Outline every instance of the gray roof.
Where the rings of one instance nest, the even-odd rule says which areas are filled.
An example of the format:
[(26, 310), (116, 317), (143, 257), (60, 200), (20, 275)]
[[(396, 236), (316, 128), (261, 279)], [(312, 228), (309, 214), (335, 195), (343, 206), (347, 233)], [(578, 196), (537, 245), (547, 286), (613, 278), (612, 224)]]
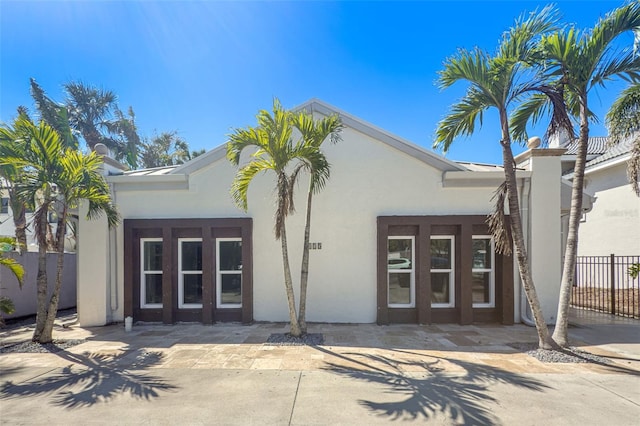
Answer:
[[(587, 151), (587, 155), (597, 155), (602, 154), (606, 151), (609, 142), (607, 137), (589, 137)], [(576, 139), (566, 146), (567, 152), (566, 150), (565, 155), (576, 155), (578, 147), (578, 139)]]
[(135, 170), (124, 172), (123, 175), (130, 176), (149, 176), (162, 175), (169, 174), (179, 166), (175, 165), (173, 166), (167, 166), (152, 168)]
[(456, 161), (456, 163), (464, 167), (470, 171), (477, 171), (481, 172), (486, 171), (503, 171), (504, 169), (502, 165), (487, 164), (483, 163), (479, 163), (464, 161)]
[(624, 155), (631, 152), (633, 144), (633, 138), (628, 138), (623, 141), (615, 145), (611, 145), (607, 147), (606, 151), (601, 155), (590, 161), (586, 163), (585, 169), (589, 169), (589, 168), (607, 161), (615, 159)]

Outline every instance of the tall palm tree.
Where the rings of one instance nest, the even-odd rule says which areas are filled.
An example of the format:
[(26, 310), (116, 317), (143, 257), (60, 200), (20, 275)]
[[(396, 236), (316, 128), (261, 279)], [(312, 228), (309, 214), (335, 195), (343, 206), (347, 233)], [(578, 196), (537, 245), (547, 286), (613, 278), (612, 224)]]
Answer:
[(640, 173), (640, 83), (635, 83), (623, 91), (617, 100), (613, 104), (608, 113), (606, 119), (612, 144), (617, 144), (628, 138), (632, 138), (631, 157), (628, 164), (627, 171), (628, 178), (633, 190), (637, 196), (640, 196), (640, 187), (639, 183)]
[(124, 163), (132, 169), (138, 169), (139, 150), (142, 144), (135, 121), (135, 114), (132, 107), (129, 108), (126, 114), (116, 106), (114, 110), (115, 119), (105, 122), (104, 125), (107, 131), (115, 137), (111, 137), (111, 143), (113, 143), (112, 150), (114, 154), (115, 160)]
[(63, 144), (68, 147), (78, 149), (79, 145), (78, 140), (71, 127), (69, 121), (69, 116), (67, 108), (65, 105), (57, 103), (46, 95), (44, 89), (38, 84), (34, 78), (30, 78), (30, 91), (40, 118), (54, 128), (63, 139)]
[(252, 151), (250, 161), (239, 169), (231, 186), (231, 194), (236, 204), (246, 212), (248, 205), (248, 193), (249, 185), (258, 174), (269, 171), (276, 175), (276, 206), (274, 231), (276, 240), (280, 240), (283, 259), (284, 281), (290, 320), (290, 334), (299, 338), (302, 334), (296, 312), (296, 307), (289, 261), (286, 227), (286, 218), (294, 212), (294, 189), (300, 172), (305, 168), (319, 169), (324, 166), (319, 162), (327, 162), (323, 155), (317, 155), (318, 150), (306, 144), (304, 140), (293, 141), (293, 130), (291, 113), (283, 108), (278, 100), (274, 99), (272, 112), (261, 110), (257, 115), (258, 126), (234, 130), (227, 143), (227, 159), (234, 165), (239, 165), (243, 151), (248, 148)]
[[(442, 88), (447, 88), (460, 81), (468, 82), (469, 86), (463, 98), (451, 107), (450, 111), (438, 125), (434, 147), (446, 151), (456, 138), (473, 134), (477, 119), (482, 125), (482, 117), (485, 111), (493, 108), (497, 110), (500, 123), (501, 135), (500, 144), (502, 148), (505, 182), (502, 186), (505, 190), (510, 218), (511, 231), (522, 284), (532, 312), (538, 334), (540, 347), (548, 349), (552, 347), (548, 329), (544, 319), (529, 266), (520, 213), (513, 153), (511, 148), (512, 140), (512, 132), (509, 121), (509, 114), (520, 98), (542, 86), (540, 81), (528, 81), (524, 77), (533, 77), (527, 67), (537, 37), (554, 27), (555, 13), (551, 8), (547, 7), (537, 14), (532, 14), (527, 18), (521, 17), (504, 36), (494, 57), (477, 48), (471, 51), (461, 50), (453, 57), (447, 59), (440, 74), (439, 83)], [(506, 251), (510, 251), (510, 245), (499, 238), (496, 245)], [(494, 235), (498, 237), (506, 235), (493, 227)], [(500, 214), (505, 205), (498, 203), (496, 207)]]
[[(556, 343), (562, 346), (568, 346), (568, 318), (571, 290), (573, 284), (578, 245), (578, 234), (582, 210), (584, 175), (589, 135), (589, 122), (593, 117), (593, 113), (589, 108), (589, 94), (594, 87), (605, 87), (606, 82), (617, 77), (632, 81), (640, 81), (640, 58), (631, 48), (617, 49), (614, 42), (621, 34), (632, 31), (640, 36), (640, 3), (635, 1), (620, 7), (605, 16), (591, 30), (580, 32), (572, 28), (560, 30), (544, 36), (540, 41), (540, 51), (539, 65), (560, 84), (566, 96), (568, 109), (578, 117), (579, 127), (578, 146), (573, 176), (571, 205), (557, 317), (553, 338)], [(544, 108), (544, 101), (539, 101), (539, 107)]]
[(313, 195), (321, 191), (325, 186), (330, 176), (330, 165), (320, 150), (321, 145), (327, 140), (334, 144), (341, 140), (340, 133), (343, 127), (340, 118), (336, 115), (314, 120), (312, 113), (303, 110), (292, 116), (293, 126), (300, 132), (304, 144), (312, 148), (310, 152), (312, 158), (304, 161), (310, 175), (310, 180), (307, 197), (306, 214), (300, 286), (300, 295), (298, 315), (298, 319), (302, 333), (306, 333), (307, 329), (306, 318), (306, 302), (309, 268), (309, 246), (311, 223), (311, 215)]
[[(51, 342), (54, 321), (56, 316), (62, 281), (64, 262), (64, 236), (70, 209), (76, 209), (82, 200), (88, 203), (88, 218), (95, 218), (105, 213), (109, 225), (113, 226), (119, 222), (119, 216), (111, 201), (109, 187), (100, 172), (102, 161), (94, 152), (86, 155), (77, 150), (65, 147), (59, 134), (43, 120), (37, 126), (24, 116), (19, 119), (19, 126), (25, 130), (14, 143), (0, 145), (0, 164), (10, 164), (23, 169), (24, 178), (16, 187), (17, 195), (35, 210), (34, 219), (34, 226), (39, 246), (39, 255), (37, 281), (37, 307), (36, 326), (32, 339), (41, 343)], [(55, 283), (50, 299), (47, 303), (48, 280), (46, 266), (47, 244), (47, 216), (54, 202), (60, 205), (58, 228), (56, 235), (57, 265)]]
[[(9, 204), (11, 208), (15, 230), (15, 236), (18, 249), (21, 252), (27, 248), (27, 238), (26, 231), (27, 225), (25, 204), (16, 194), (15, 187), (21, 180), (23, 176), (22, 169), (11, 164), (2, 164), (0, 167), (0, 178), (1, 182), (0, 189), (6, 189), (9, 196)], [(13, 144), (15, 140), (20, 139), (20, 135), (23, 130), (20, 123), (23, 122), (19, 118), (15, 120), (13, 125), (4, 125), (0, 126), (0, 144), (9, 145)], [(18, 117), (28, 118), (26, 110), (20, 108), (18, 112)], [(21, 146), (15, 146), (14, 149), (18, 149)]]
[(69, 119), (72, 128), (76, 129), (82, 136), (89, 148), (93, 151), (95, 147), (98, 143), (102, 143), (111, 149), (115, 149), (116, 145), (114, 140), (104, 135), (103, 131), (111, 118), (115, 107), (117, 98), (114, 92), (105, 90), (82, 83), (82, 82), (71, 82), (64, 84), (63, 86), (67, 95), (66, 104), (69, 114)]

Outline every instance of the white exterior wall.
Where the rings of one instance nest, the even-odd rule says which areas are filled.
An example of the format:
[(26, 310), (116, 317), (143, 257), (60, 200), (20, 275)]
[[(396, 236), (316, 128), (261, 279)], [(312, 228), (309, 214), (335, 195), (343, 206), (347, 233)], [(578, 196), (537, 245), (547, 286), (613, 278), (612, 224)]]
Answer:
[(591, 211), (586, 214), (579, 228), (579, 236), (578, 255), (583, 256), (596, 256), (613, 254), (620, 255), (640, 255), (640, 199), (633, 192), (628, 182), (626, 174), (626, 161), (616, 165), (589, 172), (586, 176), (586, 184), (585, 189), (595, 195), (596, 200)]
[[(500, 182), (499, 173), (485, 172), (453, 172), (447, 188), (443, 188), (443, 171), (359, 131), (346, 127), (342, 133), (343, 141), (335, 145), (326, 144), (323, 148), (332, 166), (331, 178), (323, 192), (315, 197), (312, 215), (311, 243), (322, 243), (322, 250), (311, 250), (307, 316), (308, 321), (345, 322), (375, 322), (377, 312), (377, 216), (397, 215), (484, 215), (491, 212), (495, 187), (486, 182)], [(283, 282), (281, 247), (274, 237), (274, 177), (269, 174), (258, 175), (249, 189), (249, 212), (241, 212), (232, 202), (228, 191), (237, 169), (224, 158), (191, 172), (186, 181), (181, 183), (177, 174), (111, 179), (115, 186), (114, 198), (123, 219), (192, 218), (215, 218), (248, 217), (253, 218), (253, 319), (260, 321), (288, 321), (288, 314)], [(105, 220), (88, 222), (81, 211), (78, 303), (80, 321), (85, 326), (124, 320), (124, 239), (123, 224), (109, 232)], [(553, 322), (560, 279), (560, 157), (532, 158), (529, 167), (535, 168), (529, 193), (522, 199), (534, 276), (547, 321)], [(287, 230), (294, 288), (298, 287), (302, 248), (307, 182), (303, 178), (298, 188), (297, 213), (288, 219)], [(516, 281), (514, 303), (515, 322), (520, 322), (520, 292), (517, 268), (513, 270)], [(479, 183), (476, 178), (484, 173), (494, 177)], [(135, 184), (123, 183), (134, 178)], [(536, 208), (529, 208), (529, 203), (535, 203)], [(186, 189), (168, 189), (182, 186)]]
[[(331, 178), (324, 191), (313, 199), (311, 242), (322, 242), (322, 250), (311, 250), (307, 317), (309, 321), (352, 322), (374, 322), (376, 318), (376, 219), (382, 215), (450, 215), (487, 214), (491, 208), (490, 200), (495, 188), (442, 188), (442, 172), (410, 156), (347, 127), (343, 132), (343, 141), (333, 146), (327, 144), (324, 149), (332, 166)], [(188, 190), (138, 191), (117, 190), (116, 200), (123, 218), (190, 218), (253, 217), (254, 293), (254, 320), (287, 321), (288, 317), (283, 281), (281, 246), (273, 235), (274, 185), (273, 175), (259, 175), (249, 190), (249, 210), (246, 214), (235, 207), (229, 195), (229, 188), (236, 171), (224, 158), (190, 175)], [(298, 287), (303, 237), (306, 183), (303, 179), (298, 188), (297, 213), (286, 222), (294, 287)], [(112, 319), (122, 320), (124, 270), (122, 262), (122, 225), (118, 231), (118, 303)]]
[(88, 208), (86, 203), (81, 203), (79, 209), (79, 223), (77, 261), (78, 280), (77, 299), (78, 321), (83, 326), (95, 326), (104, 325), (111, 320), (109, 297), (109, 251), (108, 242), (109, 232), (106, 218), (102, 217), (91, 221), (86, 220)]

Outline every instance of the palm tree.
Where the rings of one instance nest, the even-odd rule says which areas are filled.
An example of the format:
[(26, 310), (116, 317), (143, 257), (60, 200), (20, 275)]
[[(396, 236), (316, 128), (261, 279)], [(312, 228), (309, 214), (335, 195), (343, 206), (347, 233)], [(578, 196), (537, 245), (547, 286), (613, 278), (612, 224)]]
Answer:
[(116, 137), (111, 138), (113, 145), (112, 149), (114, 154), (115, 160), (124, 163), (132, 169), (137, 169), (138, 165), (139, 151), (141, 144), (141, 140), (135, 122), (135, 114), (131, 105), (126, 114), (116, 106), (114, 109), (115, 120), (107, 121), (104, 124), (108, 132)]
[(340, 118), (336, 115), (315, 120), (312, 114), (305, 111), (300, 111), (292, 117), (293, 126), (299, 131), (302, 136), (303, 143), (315, 149), (309, 152), (314, 157), (304, 162), (310, 174), (310, 180), (307, 197), (306, 215), (300, 285), (300, 295), (298, 315), (298, 320), (302, 333), (307, 333), (306, 314), (306, 300), (309, 269), (309, 245), (311, 221), (312, 197), (324, 188), (330, 176), (330, 165), (320, 150), (321, 145), (327, 140), (334, 144), (341, 140), (340, 133), (343, 127)]
[(111, 150), (116, 160), (126, 163), (132, 169), (137, 168), (138, 150), (141, 143), (135, 122), (135, 115), (131, 106), (125, 114), (116, 104), (116, 96), (113, 92), (100, 89), (77, 82), (71, 82), (64, 85), (67, 97), (66, 105), (58, 104), (50, 98), (32, 77), (31, 82), (31, 93), (35, 103), (41, 119), (53, 127), (64, 139), (65, 146), (78, 148), (77, 134), (81, 135), (92, 151), (97, 143), (103, 143)]
[(72, 127), (81, 134), (87, 145), (93, 151), (97, 143), (102, 143), (112, 150), (117, 146), (114, 140), (104, 135), (103, 131), (111, 118), (115, 107), (117, 98), (114, 92), (97, 88), (80, 82), (69, 82), (63, 85), (67, 95), (66, 104), (69, 114), (69, 120)]
[[(30, 91), (40, 118), (54, 128), (63, 139), (64, 146), (76, 149), (79, 148), (78, 140), (69, 122), (69, 115), (66, 105), (59, 104), (47, 96), (45, 92), (34, 78), (30, 78)], [(22, 108), (22, 112), (28, 116), (26, 109)], [(20, 113), (21, 107), (18, 108)]]
[[(105, 213), (109, 224), (113, 226), (119, 222), (118, 214), (111, 202), (109, 187), (100, 172), (102, 161), (94, 152), (87, 155), (63, 145), (63, 138), (49, 125), (42, 120), (38, 126), (23, 116), (18, 119), (18, 124), (24, 131), (14, 143), (0, 145), (0, 164), (10, 164), (23, 170), (24, 178), (16, 187), (16, 194), (31, 207), (35, 209), (34, 226), (39, 246), (39, 255), (37, 281), (37, 308), (36, 325), (32, 340), (42, 343), (51, 342), (53, 326), (57, 311), (64, 264), (64, 237), (69, 211), (77, 208), (79, 203), (83, 200), (88, 203), (88, 218), (95, 218)], [(47, 217), (52, 205), (60, 204), (58, 227), (56, 234), (57, 265), (55, 283), (50, 299), (47, 304), (48, 279), (46, 268), (47, 246)]]
[[(606, 15), (589, 31), (579, 32), (572, 28), (562, 30), (546, 35), (541, 39), (539, 65), (561, 85), (567, 100), (567, 108), (578, 116), (579, 126), (578, 146), (573, 177), (571, 205), (556, 325), (553, 334), (554, 341), (561, 346), (568, 346), (568, 317), (571, 289), (573, 284), (578, 244), (578, 233), (582, 211), (584, 176), (589, 135), (589, 122), (593, 117), (593, 113), (589, 108), (589, 94), (594, 87), (604, 87), (607, 81), (617, 77), (633, 81), (640, 80), (640, 58), (630, 49), (619, 50), (612, 44), (621, 34), (632, 31), (640, 36), (640, 2), (631, 2)], [(532, 107), (533, 116), (541, 115)], [(544, 109), (544, 102), (539, 100), (538, 105)]]
[(614, 103), (608, 113), (606, 119), (609, 130), (610, 138), (612, 143), (617, 144), (628, 138), (632, 138), (631, 157), (628, 164), (627, 171), (628, 178), (633, 190), (637, 196), (640, 196), (640, 187), (639, 183), (640, 173), (640, 83), (636, 83), (623, 91), (620, 96)]
[[(523, 15), (503, 37), (496, 55), (492, 57), (478, 48), (471, 51), (462, 49), (454, 56), (447, 59), (440, 74), (439, 83), (442, 88), (447, 88), (457, 82), (464, 81), (470, 84), (463, 98), (451, 107), (451, 111), (438, 125), (434, 147), (446, 151), (456, 138), (473, 134), (477, 119), (482, 125), (482, 116), (487, 109), (495, 108), (499, 115), (505, 182), (502, 187), (506, 192), (513, 242), (521, 279), (535, 322), (541, 348), (550, 349), (552, 345), (547, 326), (545, 322), (529, 267), (527, 250), (525, 245), (518, 196), (513, 153), (511, 148), (512, 140), (512, 132), (509, 121), (509, 113), (519, 98), (541, 87), (540, 81), (522, 83), (523, 78), (531, 76), (527, 66), (537, 37), (553, 28), (556, 14), (549, 6), (537, 14), (532, 14), (526, 20)], [(498, 249), (510, 252), (510, 246), (502, 238), (505, 234), (494, 226), (493, 231)], [(505, 204), (498, 203), (496, 207), (499, 218)]]
[[(0, 167), (0, 178), (2, 182), (0, 189), (6, 189), (9, 196), (9, 204), (11, 208), (15, 230), (15, 236), (18, 249), (21, 252), (27, 248), (27, 240), (26, 229), (27, 227), (25, 203), (17, 197), (14, 186), (22, 180), (22, 169), (11, 164), (2, 164)], [(4, 125), (0, 127), (0, 144), (13, 144), (14, 141), (20, 138), (20, 134), (22, 130), (20, 126), (21, 120), (16, 119), (13, 126), (9, 125)], [(24, 108), (18, 110), (18, 116), (28, 118)], [(19, 146), (13, 147), (17, 149)]]
[(309, 170), (318, 170), (324, 167), (325, 157), (318, 153), (318, 149), (305, 143), (302, 139), (294, 144), (293, 137), (292, 114), (284, 109), (278, 100), (274, 99), (272, 113), (262, 109), (257, 115), (258, 126), (234, 130), (227, 143), (227, 159), (234, 165), (239, 165), (242, 153), (247, 148), (254, 149), (250, 161), (239, 169), (231, 186), (231, 194), (237, 206), (246, 211), (248, 207), (248, 191), (250, 183), (259, 173), (272, 172), (276, 175), (276, 208), (274, 229), (276, 240), (280, 240), (283, 259), (284, 281), (290, 320), (290, 334), (298, 338), (302, 333), (296, 313), (296, 307), (289, 261), (286, 228), (286, 218), (294, 212), (294, 188), (300, 172), (305, 168)]
[(141, 166), (145, 168), (150, 168), (175, 165), (182, 164), (192, 158), (188, 144), (184, 139), (180, 137), (176, 131), (164, 132), (154, 136), (150, 141), (145, 140), (141, 144), (141, 149), (139, 154)]

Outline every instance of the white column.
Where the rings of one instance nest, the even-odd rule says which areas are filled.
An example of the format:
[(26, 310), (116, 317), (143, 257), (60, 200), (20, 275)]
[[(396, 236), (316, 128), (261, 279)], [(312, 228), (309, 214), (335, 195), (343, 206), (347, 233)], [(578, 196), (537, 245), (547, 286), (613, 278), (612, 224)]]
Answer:
[(529, 157), (528, 168), (532, 171), (529, 211), (529, 257), (533, 279), (537, 290), (545, 320), (549, 324), (555, 324), (562, 269), (562, 258), (561, 245), (562, 237), (561, 214), (561, 163), (560, 158), (566, 149), (532, 149), (526, 153)]
[[(79, 323), (83, 326), (100, 326), (111, 322), (113, 318), (112, 308), (121, 306), (118, 300), (113, 300), (119, 294), (113, 290), (116, 275), (113, 266), (117, 254), (115, 240), (110, 238), (111, 232), (105, 215), (93, 220), (87, 220), (88, 203), (82, 201), (79, 207), (79, 217), (77, 237), (77, 306)], [(95, 149), (102, 154), (102, 175), (121, 174), (127, 168), (104, 154), (109, 151), (99, 143)], [(111, 196), (115, 199), (115, 194)]]
[(77, 256), (77, 271), (78, 275), (77, 294), (78, 319), (81, 326), (101, 326), (109, 322), (109, 308), (110, 304), (109, 295), (109, 230), (106, 218), (102, 217), (92, 220), (87, 220), (88, 202), (82, 202), (79, 207), (78, 239)]

